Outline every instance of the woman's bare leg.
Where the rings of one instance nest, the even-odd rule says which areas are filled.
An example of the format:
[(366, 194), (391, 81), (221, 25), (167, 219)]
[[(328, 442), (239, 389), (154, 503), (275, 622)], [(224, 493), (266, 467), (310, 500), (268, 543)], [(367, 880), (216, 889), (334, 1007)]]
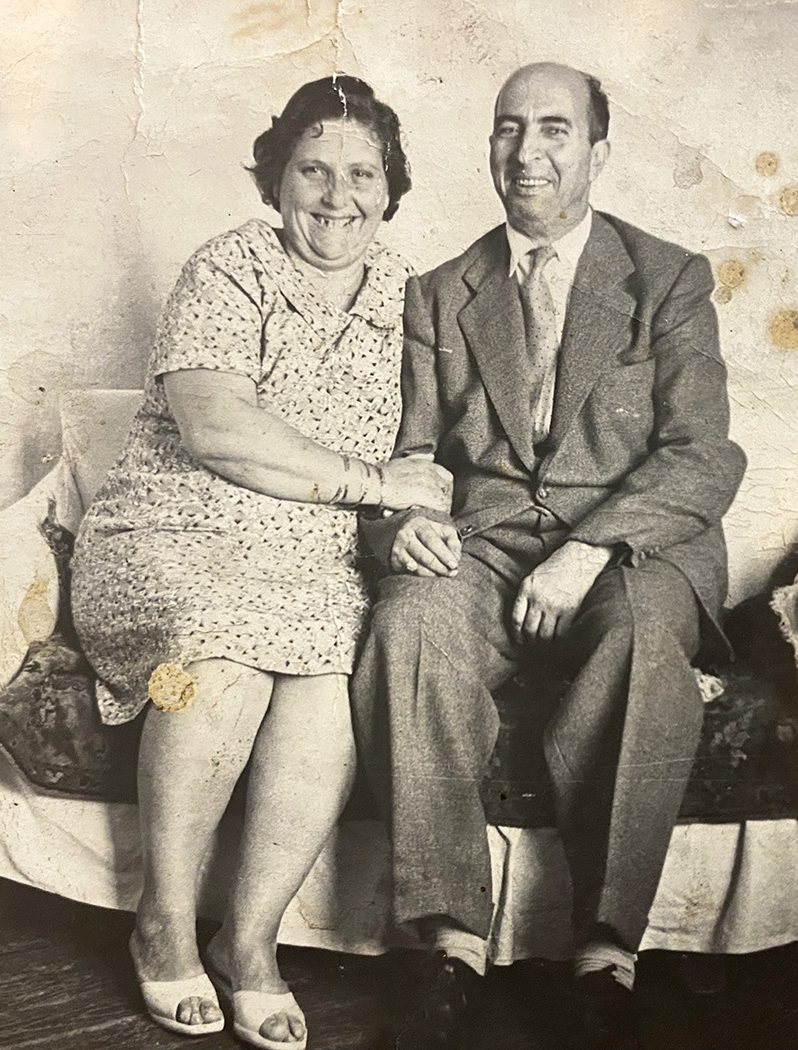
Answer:
[[(132, 945), (141, 979), (167, 982), (203, 972), (196, 945), (196, 895), (199, 870), (237, 781), (251, 753), (260, 726), (269, 705), (273, 684), (273, 676), (223, 659), (197, 661), (186, 668), (197, 682), (195, 697), (186, 709), (171, 712), (150, 708), (142, 735), (138, 767), (139, 806), (143, 846), (144, 883)], [(207, 999), (201, 1004), (190, 999), (180, 1004), (176, 1019), (190, 1024), (219, 1019), (218, 1011)]]
[[(276, 676), (270, 710), (260, 729), (253, 750), (240, 863), (229, 912), (223, 927), (212, 943), (211, 956), (219, 967), (230, 975), (234, 990), (285, 991), (276, 962), (277, 933), (285, 910), (303, 882), (334, 827), (351, 790), (355, 768), (355, 754), (351, 724), (347, 678), (341, 674), (308, 677)], [(301, 1038), (302, 1030), (284, 1015), (277, 1015), (261, 1027), (262, 1036), (280, 1041)]]

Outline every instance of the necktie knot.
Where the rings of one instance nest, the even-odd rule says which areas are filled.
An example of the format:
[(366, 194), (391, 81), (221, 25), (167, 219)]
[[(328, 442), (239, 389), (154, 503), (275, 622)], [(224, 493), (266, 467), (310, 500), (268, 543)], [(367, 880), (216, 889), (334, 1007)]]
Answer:
[(528, 253), (531, 261), (528, 276), (530, 280), (535, 278), (542, 273), (543, 269), (551, 259), (556, 258), (557, 253), (552, 245), (548, 244), (533, 249)]

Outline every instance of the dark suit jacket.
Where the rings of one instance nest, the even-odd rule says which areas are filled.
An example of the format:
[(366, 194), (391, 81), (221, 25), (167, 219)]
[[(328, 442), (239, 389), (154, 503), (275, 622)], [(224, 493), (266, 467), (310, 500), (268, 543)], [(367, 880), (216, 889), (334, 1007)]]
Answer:
[[(707, 259), (650, 235), (610, 215), (595, 212), (589, 238), (575, 274), (561, 344), (551, 432), (541, 457), (531, 446), (529, 410), (519, 393), (527, 350), (517, 281), (509, 275), (509, 250), (503, 225), (485, 235), (458, 257), (407, 284), (403, 376), (403, 417), (395, 453), (430, 452), (455, 475), (454, 521), (465, 534), (483, 530), (534, 504), (548, 508), (569, 526), (571, 537), (592, 544), (626, 548), (633, 564), (647, 557), (667, 558), (684, 572), (713, 622), (727, 591), (726, 551), (720, 521), (734, 497), (745, 469), (745, 455), (728, 437), (728, 400), (715, 311), (710, 300), (714, 282)], [(513, 450), (496, 493), (474, 471), (498, 427)], [(406, 513), (366, 526), (367, 541), (384, 557)]]

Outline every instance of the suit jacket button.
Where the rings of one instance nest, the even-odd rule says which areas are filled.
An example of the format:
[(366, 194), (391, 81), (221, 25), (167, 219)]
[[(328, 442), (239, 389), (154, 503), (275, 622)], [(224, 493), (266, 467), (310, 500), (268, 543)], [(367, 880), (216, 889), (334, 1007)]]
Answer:
[(545, 500), (549, 495), (549, 490), (545, 487), (540, 487), (537, 492), (537, 496), (539, 500)]

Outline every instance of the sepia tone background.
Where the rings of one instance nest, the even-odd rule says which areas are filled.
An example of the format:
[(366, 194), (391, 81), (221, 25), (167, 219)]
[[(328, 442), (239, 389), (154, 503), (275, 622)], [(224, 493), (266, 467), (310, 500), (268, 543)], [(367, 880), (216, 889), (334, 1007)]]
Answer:
[(457, 253), (502, 216), (486, 167), (493, 97), (508, 72), (529, 61), (552, 58), (598, 74), (611, 97), (613, 155), (594, 193), (595, 205), (709, 256), (718, 279), (716, 298), (731, 381), (735, 433), (752, 461), (730, 541), (749, 544), (745, 567), (750, 587), (798, 535), (798, 152), (794, 66), (798, 45), (797, 5), (763, 0), (611, 0), (607, 5), (574, 0), (502, 0), (469, 4), (450, 0), (279, 0), (241, 4), (228, 0), (191, 4), (163, 0), (55, 0), (47, 5), (3, 0), (0, 115), (0, 210), (3, 234), (0, 262), (0, 500), (8, 505), (45, 473), (59, 453), (58, 395), (69, 387), (138, 387), (142, 379), (160, 305), (189, 253), (207, 238), (265, 211), (245, 170), (252, 141), (302, 82), (339, 70), (363, 76), (401, 115), (415, 186), (381, 236), (423, 270)]

